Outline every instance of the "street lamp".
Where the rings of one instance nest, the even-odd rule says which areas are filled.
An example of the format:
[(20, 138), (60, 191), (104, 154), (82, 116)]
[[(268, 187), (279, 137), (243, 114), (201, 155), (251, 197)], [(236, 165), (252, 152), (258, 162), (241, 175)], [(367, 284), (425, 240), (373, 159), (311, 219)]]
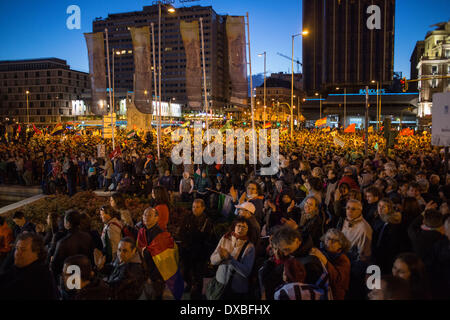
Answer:
[(263, 122), (265, 126), (266, 118), (266, 83), (266, 51), (265, 51), (257, 56), (262, 57), (264, 54), (264, 95), (264, 100), (263, 104), (264, 108), (263, 117)]
[[(300, 36), (306, 36), (309, 32), (306, 30), (302, 31), (304, 32), (298, 34), (292, 35), (292, 60), (291, 58), (292, 63), (292, 67), (291, 74), (292, 74), (291, 81), (291, 106), (293, 106), (294, 102), (294, 56), (294, 41), (295, 37)], [(293, 108), (291, 108), (291, 140), (293, 137)]]
[(28, 96), (30, 92), (28, 90), (26, 91), (26, 95), (27, 111), (27, 121), (28, 125), (30, 123), (29, 116), (29, 103)]
[(381, 96), (379, 95), (380, 87), (380, 82), (375, 80), (372, 80), (371, 83), (374, 84), (376, 83), (377, 85), (377, 132), (379, 129), (379, 125), (381, 121)]

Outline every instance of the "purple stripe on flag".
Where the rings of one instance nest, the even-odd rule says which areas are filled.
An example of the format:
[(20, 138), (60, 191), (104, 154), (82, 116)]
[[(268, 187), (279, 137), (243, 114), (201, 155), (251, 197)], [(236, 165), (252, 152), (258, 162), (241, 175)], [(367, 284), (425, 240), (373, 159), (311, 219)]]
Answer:
[(167, 287), (169, 288), (173, 295), (176, 300), (181, 300), (181, 298), (184, 292), (184, 281), (180, 273), (179, 268), (176, 273), (170, 278), (169, 278), (166, 282)]

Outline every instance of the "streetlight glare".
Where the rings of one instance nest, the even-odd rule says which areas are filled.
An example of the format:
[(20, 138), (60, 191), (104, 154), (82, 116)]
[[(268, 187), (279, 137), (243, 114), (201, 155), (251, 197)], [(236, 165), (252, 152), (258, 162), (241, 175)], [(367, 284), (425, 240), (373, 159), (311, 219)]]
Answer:
[(168, 10), (168, 12), (172, 14), (176, 12), (175, 8), (173, 7), (169, 7)]
[(302, 30), (302, 35), (308, 35), (309, 33), (309, 31), (308, 30), (304, 30), (303, 32)]

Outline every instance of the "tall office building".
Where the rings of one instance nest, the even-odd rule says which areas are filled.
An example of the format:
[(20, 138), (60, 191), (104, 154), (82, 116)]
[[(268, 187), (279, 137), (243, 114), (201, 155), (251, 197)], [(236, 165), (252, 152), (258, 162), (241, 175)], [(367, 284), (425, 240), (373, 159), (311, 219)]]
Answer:
[[(180, 27), (182, 21), (187, 22), (198, 21), (202, 16), (204, 34), (207, 96), (210, 105), (215, 109), (230, 105), (230, 92), (232, 88), (230, 81), (227, 35), (227, 27), (226, 22), (229, 17), (217, 14), (211, 7), (193, 6), (177, 8), (175, 13), (170, 14), (164, 8), (162, 9), (161, 30), (162, 90), (162, 101), (171, 101), (186, 106), (188, 102), (188, 96), (186, 90), (186, 67), (187, 59)], [(142, 11), (115, 14), (111, 14), (105, 19), (97, 18), (93, 23), (93, 32), (102, 32), (108, 27), (110, 52), (115, 51), (114, 62), (114, 84), (116, 95), (124, 97), (128, 91), (133, 91), (133, 79), (134, 69), (132, 37), (128, 28), (133, 27), (149, 26), (154, 22), (155, 40), (155, 48), (152, 47), (151, 52), (155, 49), (156, 59), (158, 65), (158, 5), (144, 6)], [(152, 94), (154, 95), (154, 82), (152, 78)], [(153, 67), (153, 54), (150, 61)], [(202, 91), (203, 96), (203, 82), (201, 82)]]
[(90, 92), (90, 82), (88, 73), (72, 70), (65, 60), (54, 58), (42, 58), (44, 59), (0, 61), (0, 118), (14, 120), (21, 123), (50, 124), (64, 120), (72, 120), (75, 115), (89, 114), (82, 97)]
[(393, 79), (394, 57), (395, 0), (303, 0), (303, 30), (308, 30), (308, 35), (303, 38), (303, 61), (304, 87), (308, 94), (313, 94), (317, 92), (334, 91), (336, 87), (345, 88), (355, 92), (374, 80), (385, 86), (389, 85)]

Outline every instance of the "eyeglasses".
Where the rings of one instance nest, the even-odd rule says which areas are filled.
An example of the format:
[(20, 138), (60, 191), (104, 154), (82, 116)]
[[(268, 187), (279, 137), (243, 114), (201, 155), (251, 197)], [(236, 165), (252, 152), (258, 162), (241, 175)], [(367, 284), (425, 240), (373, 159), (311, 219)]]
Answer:
[(339, 242), (339, 239), (326, 237), (325, 239), (326, 241), (335, 242), (333, 243)]
[(360, 210), (360, 208), (356, 207), (346, 207), (346, 210), (355, 211)]

